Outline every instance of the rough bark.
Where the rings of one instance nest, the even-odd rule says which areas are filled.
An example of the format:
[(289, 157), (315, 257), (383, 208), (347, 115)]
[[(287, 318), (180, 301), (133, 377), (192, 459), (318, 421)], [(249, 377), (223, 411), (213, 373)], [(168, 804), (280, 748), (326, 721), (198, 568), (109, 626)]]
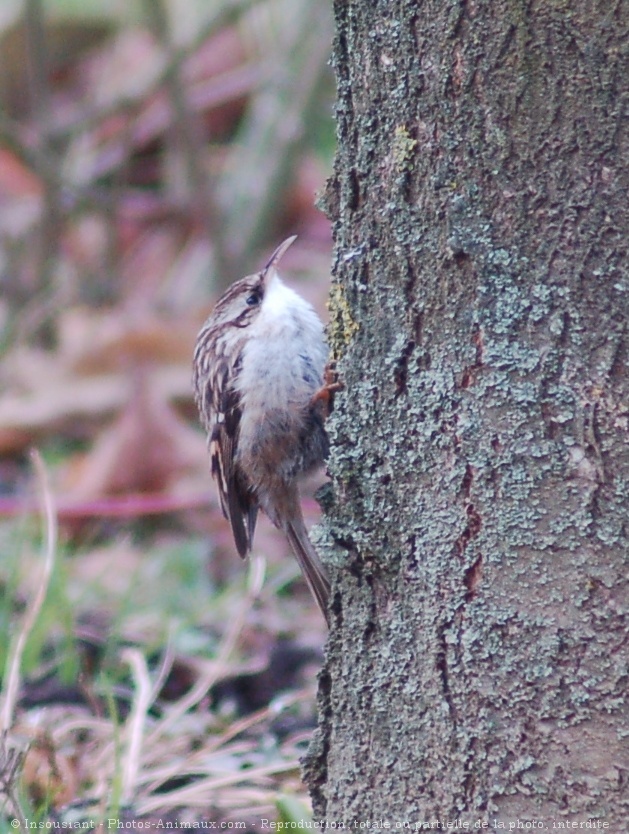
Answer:
[(621, 832), (629, 816), (627, 573), (629, 484), (627, 342), (627, 121), (621, 121), (629, 87), (627, 2), (611, 0), (337, 0), (334, 60), (338, 83), (338, 155), (326, 198), (337, 240), (329, 338), (346, 385), (330, 423), (332, 488), (320, 542), (334, 575), (331, 636), (320, 688), (321, 727), (305, 769), (318, 815), (333, 823), (374, 820), (414, 824), (438, 819), (496, 826), (519, 820), (553, 826), (596, 819)]

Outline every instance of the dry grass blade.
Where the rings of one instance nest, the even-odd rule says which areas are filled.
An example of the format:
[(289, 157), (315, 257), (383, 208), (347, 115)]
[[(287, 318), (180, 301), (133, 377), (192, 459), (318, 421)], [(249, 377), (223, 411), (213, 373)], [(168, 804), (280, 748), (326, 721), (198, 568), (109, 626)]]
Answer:
[(20, 819), (22, 825), (26, 826), (26, 819), (17, 794), (17, 780), (22, 767), (25, 754), (25, 750), (18, 750), (9, 743), (7, 731), (3, 731), (0, 740), (0, 796), (4, 795), (5, 801), (0, 804), (0, 809), (4, 810), (5, 804), (9, 804), (14, 815)]
[(247, 592), (232, 623), (223, 640), (216, 661), (212, 663), (207, 673), (199, 678), (195, 686), (168, 711), (163, 719), (159, 721), (147, 739), (147, 747), (157, 744), (159, 755), (164, 738), (172, 728), (185, 714), (202, 700), (218, 679), (228, 671), (227, 662), (233, 651), (243, 627), (253, 602), (258, 595), (263, 581), (264, 573), (264, 564), (262, 560), (252, 559), (249, 563), (249, 582)]
[(208, 796), (214, 795), (217, 790), (223, 787), (233, 786), (243, 782), (254, 781), (299, 769), (298, 761), (288, 761), (228, 774), (218, 777), (212, 777), (205, 779), (201, 779), (185, 787), (166, 794), (150, 797), (138, 804), (139, 813), (145, 814), (160, 810), (180, 806), (203, 808), (208, 806)]
[(153, 689), (144, 656), (138, 649), (127, 649), (122, 654), (122, 659), (128, 663), (132, 671), (136, 687), (136, 695), (127, 724), (129, 738), (126, 758), (123, 768), (123, 786), (122, 799), (125, 804), (129, 803), (135, 795), (141, 764), (142, 743), (148, 710), (151, 706)]
[(26, 642), (36, 622), (46, 596), (55, 561), (57, 534), (57, 521), (54, 503), (46, 468), (38, 451), (33, 450), (32, 458), (39, 485), (46, 533), (44, 547), (43, 569), (37, 591), (28, 603), (21, 626), (9, 654), (7, 666), (6, 682), (0, 714), (0, 731), (8, 732), (12, 726), (15, 706), (19, 690), (21, 664)]
[[(166, 765), (161, 764), (154, 770), (146, 769), (144, 775), (144, 782), (151, 782), (147, 786), (145, 793), (151, 795), (169, 779), (175, 776), (181, 776), (184, 771), (191, 774), (203, 771), (210, 772), (212, 765), (212, 756), (220, 751), (226, 751), (228, 743), (237, 736), (257, 725), (262, 724), (277, 713), (277, 708), (274, 704), (234, 722), (222, 733), (208, 739), (205, 745), (197, 751), (191, 754), (186, 754), (185, 761)], [(228, 749), (229, 754), (234, 757), (254, 749), (256, 745), (249, 741), (231, 744)], [(282, 699), (282, 709), (311, 696), (309, 690), (304, 690)], [(241, 772), (241, 779), (249, 781), (251, 775), (254, 771), (248, 770)], [(167, 793), (161, 793), (162, 799), (171, 795)], [(295, 761), (291, 766), (295, 768)]]
[(28, 604), (19, 630), (8, 655), (4, 689), (0, 714), (0, 787), (10, 804), (16, 817), (22, 819), (22, 824), (26, 825), (25, 818), (16, 790), (16, 784), (20, 771), (25, 752), (12, 743), (10, 736), (20, 685), (20, 675), (24, 650), (29, 636), (37, 620), (46, 596), (55, 561), (57, 537), (57, 521), (54, 503), (46, 468), (39, 452), (33, 449), (32, 458), (40, 491), (40, 497), (45, 525), (44, 555), (42, 572), (36, 592)]
[[(214, 751), (221, 747), (241, 733), (273, 716), (277, 711), (277, 704), (274, 702), (269, 706), (252, 714), (232, 723), (227, 730), (206, 747), (206, 751)], [(281, 701), (281, 707), (285, 708), (302, 700), (311, 696), (310, 692), (306, 690), (297, 692), (289, 696), (285, 696)]]

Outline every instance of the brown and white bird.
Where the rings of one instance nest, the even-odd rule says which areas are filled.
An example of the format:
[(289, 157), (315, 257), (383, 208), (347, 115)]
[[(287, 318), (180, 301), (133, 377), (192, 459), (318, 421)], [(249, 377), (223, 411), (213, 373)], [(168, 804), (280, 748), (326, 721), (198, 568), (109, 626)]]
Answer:
[(326, 393), (323, 376), (327, 353), (322, 323), (312, 307), (278, 277), (277, 264), (296, 237), (291, 237), (278, 247), (262, 271), (238, 280), (223, 294), (198, 335), (194, 356), (193, 377), (195, 397), (208, 437), (212, 476), (216, 479), (223, 513), (230, 522), (236, 547), (242, 558), (250, 552), (259, 508), (286, 534), (314, 597), (327, 620), (328, 576), (307, 534), (300, 505), (298, 478), (320, 466), (328, 453), (328, 441), (324, 425)]

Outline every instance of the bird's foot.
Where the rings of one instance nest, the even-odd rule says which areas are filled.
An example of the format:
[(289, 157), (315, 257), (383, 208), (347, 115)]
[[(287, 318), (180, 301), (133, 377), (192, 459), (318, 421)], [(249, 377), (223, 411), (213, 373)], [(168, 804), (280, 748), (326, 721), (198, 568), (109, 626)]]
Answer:
[(330, 361), (326, 366), (324, 372), (324, 383), (320, 389), (314, 394), (311, 400), (311, 407), (321, 407), (326, 418), (332, 413), (334, 402), (334, 394), (344, 388), (344, 384), (339, 380), (335, 361)]

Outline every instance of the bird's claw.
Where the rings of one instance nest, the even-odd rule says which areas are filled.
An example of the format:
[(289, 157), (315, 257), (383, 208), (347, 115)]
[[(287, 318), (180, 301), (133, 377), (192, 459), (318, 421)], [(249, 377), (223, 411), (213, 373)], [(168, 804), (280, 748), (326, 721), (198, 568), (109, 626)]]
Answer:
[(344, 384), (339, 379), (335, 361), (331, 361), (326, 365), (323, 376), (324, 383), (318, 391), (313, 396), (311, 400), (311, 406), (316, 407), (321, 403), (323, 406), (323, 410), (326, 417), (330, 415), (333, 409), (334, 399), (334, 394), (344, 388)]

